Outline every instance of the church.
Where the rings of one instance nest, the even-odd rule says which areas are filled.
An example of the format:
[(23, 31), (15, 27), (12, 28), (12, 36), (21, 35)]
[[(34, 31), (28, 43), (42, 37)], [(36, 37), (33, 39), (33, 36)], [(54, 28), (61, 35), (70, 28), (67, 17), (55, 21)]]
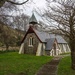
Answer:
[(37, 27), (38, 23), (34, 14), (33, 13), (29, 21), (29, 28), (25, 34), (24, 38), (22, 39), (20, 48), (19, 53), (20, 54), (32, 54), (38, 56), (46, 55), (51, 56), (59, 55), (60, 54), (70, 52), (70, 49), (68, 43), (66, 42), (62, 36), (48, 33), (44, 31), (40, 31)]

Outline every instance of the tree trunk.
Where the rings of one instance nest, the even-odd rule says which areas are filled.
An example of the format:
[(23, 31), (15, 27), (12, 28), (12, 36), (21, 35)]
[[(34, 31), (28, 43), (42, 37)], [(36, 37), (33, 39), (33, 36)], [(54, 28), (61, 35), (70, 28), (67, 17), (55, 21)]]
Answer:
[(72, 66), (71, 64), (72, 69), (74, 69), (75, 71), (75, 39), (71, 40), (73, 39), (70, 39), (70, 43), (71, 53), (71, 58)]
[(6, 50), (10, 49), (9, 48), (9, 45), (7, 43), (6, 45)]

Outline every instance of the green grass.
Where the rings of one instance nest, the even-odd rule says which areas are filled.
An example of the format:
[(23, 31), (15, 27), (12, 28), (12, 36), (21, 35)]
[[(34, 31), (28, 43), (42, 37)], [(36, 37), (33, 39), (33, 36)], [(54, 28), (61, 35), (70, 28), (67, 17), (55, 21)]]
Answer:
[(62, 55), (71, 54), (71, 52), (67, 52), (69, 53), (63, 53), (59, 55)]
[(44, 56), (35, 56), (31, 55), (19, 54), (16, 52), (8, 52), (6, 53), (1, 53), (0, 56), (0, 75), (19, 75), (19, 73), (26, 73), (26, 75), (33, 75), (38, 71), (41, 66), (48, 62), (52, 59), (52, 57)]
[(75, 75), (75, 70), (72, 70), (71, 67), (71, 57), (69, 56), (64, 58), (60, 61), (60, 63), (58, 69), (58, 75)]

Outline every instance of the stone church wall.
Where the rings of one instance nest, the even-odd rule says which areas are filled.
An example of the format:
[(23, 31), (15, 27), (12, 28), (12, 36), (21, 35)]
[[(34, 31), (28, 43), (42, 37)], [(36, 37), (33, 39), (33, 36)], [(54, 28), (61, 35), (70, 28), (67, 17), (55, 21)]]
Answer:
[[(32, 54), (36, 55), (38, 45), (40, 41), (38, 39), (34, 33), (29, 33), (28, 35), (27, 33), (26, 39), (24, 41), (24, 53), (27, 54)], [(29, 38), (32, 37), (33, 39), (33, 46), (29, 46)]]

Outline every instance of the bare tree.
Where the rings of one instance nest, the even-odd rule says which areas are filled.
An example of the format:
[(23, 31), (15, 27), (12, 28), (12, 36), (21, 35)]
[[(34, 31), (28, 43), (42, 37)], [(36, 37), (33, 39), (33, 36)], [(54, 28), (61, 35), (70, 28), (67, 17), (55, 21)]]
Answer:
[(72, 65), (72, 69), (74, 69), (75, 71), (75, 2), (72, 1), (74, 0), (57, 0), (50, 3), (50, 0), (47, 0), (47, 3), (48, 9), (44, 15), (45, 15), (45, 16), (48, 20), (51, 19), (56, 22), (56, 25), (53, 27), (57, 27), (56, 28), (61, 30), (63, 33), (65, 35), (69, 38), (70, 42), (71, 53)]
[(11, 22), (15, 25), (13, 26), (19, 30), (23, 30), (26, 31), (27, 23), (28, 25), (29, 16), (28, 16), (24, 14), (20, 15), (18, 15), (13, 18), (13, 22)]
[(6, 2), (17, 5), (21, 5), (24, 4), (30, 0), (25, 0), (25, 1), (21, 3), (15, 2), (17, 0), (1, 0), (0, 3), (0, 7), (2, 7), (5, 3)]
[[(10, 21), (9, 18), (13, 18), (13, 16), (12, 12), (15, 11), (16, 13), (16, 11), (20, 12), (19, 8), (17, 8), (19, 7), (15, 5), (21, 5), (26, 3), (30, 0), (26, 0), (23, 2), (21, 3), (17, 1), (19, 0), (1, 0), (0, 3), (0, 19), (2, 22), (6, 22), (5, 23), (9, 21)], [(11, 12), (12, 16), (10, 14)], [(8, 21), (7, 20), (8, 18)], [(4, 20), (5, 21), (3, 21), (3, 20)]]
[[(18, 0), (0, 0), (0, 42), (1, 42), (5, 43), (3, 44), (6, 45), (6, 49), (8, 49), (9, 45), (14, 42), (14, 38), (16, 37), (12, 36), (14, 35), (10, 33), (12, 33), (11, 30), (11, 28), (7, 25), (12, 25), (11, 21), (12, 19), (13, 17), (14, 19), (14, 16), (9, 14), (14, 11), (16, 11), (14, 12), (19, 11), (17, 6), (15, 5), (21, 5), (26, 3), (30, 0), (25, 0), (24, 2), (20, 3), (19, 4)], [(12, 42), (12, 40), (13, 40), (13, 41)]]

